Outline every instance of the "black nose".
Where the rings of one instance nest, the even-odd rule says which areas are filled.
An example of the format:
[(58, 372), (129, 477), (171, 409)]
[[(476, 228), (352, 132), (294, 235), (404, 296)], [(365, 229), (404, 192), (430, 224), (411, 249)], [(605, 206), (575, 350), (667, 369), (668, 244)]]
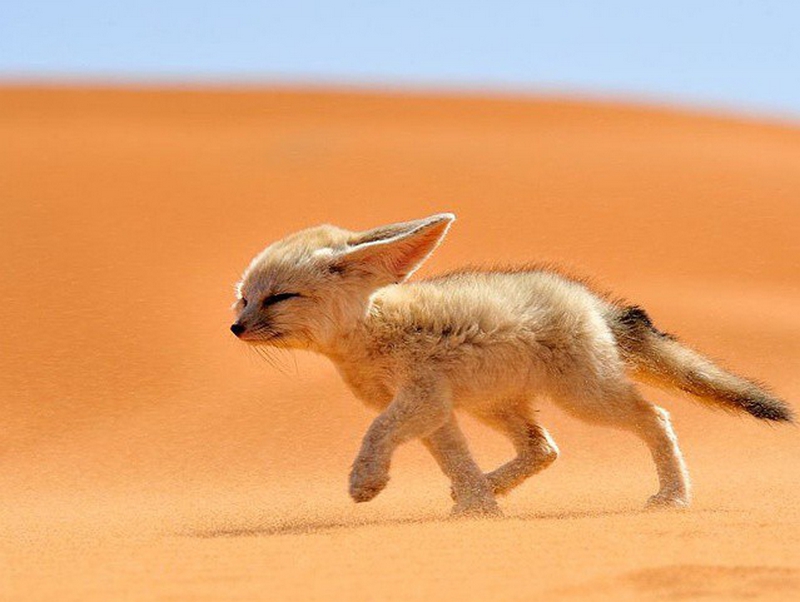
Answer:
[(230, 327), (231, 332), (236, 336), (238, 337), (243, 333), (245, 332), (246, 328), (241, 324), (237, 322)]

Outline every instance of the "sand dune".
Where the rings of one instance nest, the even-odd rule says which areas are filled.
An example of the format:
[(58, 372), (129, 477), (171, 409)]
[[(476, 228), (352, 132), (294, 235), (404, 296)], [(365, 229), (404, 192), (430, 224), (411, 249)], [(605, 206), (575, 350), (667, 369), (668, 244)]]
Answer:
[[(641, 512), (656, 480), (645, 448), (629, 436), (580, 424), (547, 406), (540, 413), (564, 452), (558, 463), (502, 501), (506, 519), (448, 522), (448, 485), (421, 447), (412, 443), (397, 455), (389, 488), (371, 504), (353, 505), (346, 496), (346, 473), (372, 414), (353, 399), (326, 360), (303, 354), (281, 357), (277, 368), (262, 363), (228, 333), (233, 284), (249, 258), (267, 242), (306, 225), (329, 221), (355, 229), (451, 209), (459, 218), (444, 245), (422, 270), (423, 275), (470, 263), (557, 262), (648, 308), (657, 324), (741, 372), (766, 381), (791, 402), (800, 397), (800, 131), (794, 126), (611, 104), (519, 99), (294, 91), (193, 91), (7, 88), (0, 90), (0, 300), (0, 420), (0, 595), (12, 600), (209, 599), (555, 599), (738, 598), (789, 599), (800, 587), (800, 438), (795, 427), (775, 428), (703, 409), (684, 399), (648, 389), (648, 394), (671, 411), (693, 476), (697, 503), (689, 512)], [(506, 443), (465, 419), (475, 453), (488, 469), (512, 453)]]

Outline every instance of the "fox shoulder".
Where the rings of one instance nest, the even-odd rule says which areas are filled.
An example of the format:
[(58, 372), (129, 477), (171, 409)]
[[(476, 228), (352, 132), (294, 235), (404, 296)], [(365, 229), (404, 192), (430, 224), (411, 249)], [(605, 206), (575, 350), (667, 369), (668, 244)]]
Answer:
[(490, 278), (437, 277), (430, 279), (385, 287), (376, 291), (371, 300), (369, 315), (370, 321), (380, 332), (405, 337), (425, 336), (462, 342), (476, 342), (479, 338), (494, 334), (499, 334), (517, 329), (521, 326), (520, 318), (524, 310), (525, 294), (515, 295), (512, 286), (504, 294)]

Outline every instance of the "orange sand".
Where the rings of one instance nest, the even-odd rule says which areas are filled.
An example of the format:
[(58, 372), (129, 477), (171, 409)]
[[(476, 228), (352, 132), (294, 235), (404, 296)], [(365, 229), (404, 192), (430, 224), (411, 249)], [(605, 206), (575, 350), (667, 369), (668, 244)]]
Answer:
[[(233, 283), (249, 258), (267, 242), (304, 226), (329, 221), (355, 229), (451, 209), (460, 219), (422, 274), (466, 264), (555, 260), (646, 307), (659, 324), (735, 369), (764, 380), (790, 402), (800, 396), (800, 130), (789, 126), (596, 103), (309, 92), (220, 92), (5, 88), (0, 93), (0, 422), (0, 600), (345, 600), (630, 599), (682, 597), (788, 599), (800, 590), (800, 440), (795, 427), (775, 427), (705, 410), (683, 399), (650, 390), (650, 396), (671, 410), (694, 479), (696, 503), (689, 512), (641, 512), (656, 484), (646, 448), (627, 435), (580, 424), (547, 405), (540, 414), (564, 452), (558, 463), (502, 501), (507, 519), (449, 522), (448, 484), (417, 443), (400, 450), (389, 488), (371, 504), (353, 505), (346, 495), (346, 474), (371, 415), (353, 399), (325, 359), (299, 354), (282, 358), (282, 372), (265, 364), (227, 332)], [(477, 424), (464, 420), (475, 453), (487, 469), (510, 456), (509, 445)]]

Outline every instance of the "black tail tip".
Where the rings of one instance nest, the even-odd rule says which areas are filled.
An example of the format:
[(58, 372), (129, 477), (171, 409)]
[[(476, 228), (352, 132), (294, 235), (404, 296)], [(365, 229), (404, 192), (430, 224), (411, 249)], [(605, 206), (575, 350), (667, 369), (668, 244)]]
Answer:
[(770, 399), (766, 400), (749, 400), (745, 405), (745, 409), (753, 416), (758, 419), (774, 422), (795, 423), (795, 417), (793, 412), (786, 403), (777, 399)]

